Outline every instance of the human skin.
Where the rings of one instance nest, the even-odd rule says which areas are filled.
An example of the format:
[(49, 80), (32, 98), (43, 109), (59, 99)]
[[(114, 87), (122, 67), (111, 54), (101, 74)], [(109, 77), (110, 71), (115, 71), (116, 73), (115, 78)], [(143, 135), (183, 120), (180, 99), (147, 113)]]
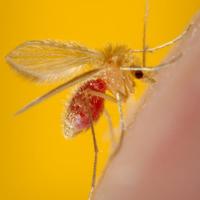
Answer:
[(145, 99), (145, 103), (142, 107), (135, 120), (128, 129), (120, 151), (110, 164), (105, 174), (96, 191), (94, 198), (96, 200), (191, 200), (200, 200), (200, 15), (198, 15), (194, 21), (193, 28), (184, 40), (182, 40), (169, 56), (175, 55), (179, 52), (183, 53), (182, 57), (168, 68), (159, 73), (158, 77), (158, 81), (148, 93)]

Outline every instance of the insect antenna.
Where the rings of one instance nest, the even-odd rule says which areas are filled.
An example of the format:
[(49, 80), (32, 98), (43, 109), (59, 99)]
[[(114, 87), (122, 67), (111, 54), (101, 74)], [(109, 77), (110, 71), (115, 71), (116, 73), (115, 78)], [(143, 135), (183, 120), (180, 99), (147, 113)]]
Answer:
[[(145, 51), (149, 53), (152, 53), (163, 48), (170, 46), (176, 43), (186, 36), (186, 35), (191, 29), (193, 25), (193, 23), (192, 23), (188, 25), (186, 29), (182, 33), (172, 40), (158, 46), (151, 48), (146, 48), (146, 50)], [(131, 50), (132, 53), (140, 53), (144, 52), (143, 48), (142, 50), (138, 49), (140, 50)]]
[(169, 67), (167, 66), (175, 62), (182, 57), (182, 55), (184, 54), (180, 53), (179, 54), (175, 56), (171, 56), (173, 57), (169, 60), (160, 64), (160, 65), (153, 66), (139, 67), (141, 66), (127, 67), (121, 67), (120, 70), (127, 71), (142, 71), (140, 70), (150, 72), (155, 72), (167, 67)]

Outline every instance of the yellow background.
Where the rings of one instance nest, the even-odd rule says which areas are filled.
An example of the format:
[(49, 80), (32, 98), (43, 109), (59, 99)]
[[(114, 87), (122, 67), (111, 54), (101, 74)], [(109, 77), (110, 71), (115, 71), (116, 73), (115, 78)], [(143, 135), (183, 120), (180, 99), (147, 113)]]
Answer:
[[(29, 40), (50, 38), (64, 40), (73, 40), (78, 41), (90, 47), (102, 48), (107, 43), (114, 43), (125, 44), (132, 48), (140, 48), (142, 39), (142, 26), (144, 2), (140, 0), (125, 0), (121, 1), (111, 0), (102, 0), (100, 1), (88, 0), (83, 1), (79, 0), (59, 0), (55, 1), (49, 0), (0, 0), (0, 111), (0, 160), (0, 199), (5, 200), (64, 200), (68, 199), (73, 200), (86, 200), (87, 198), (91, 180), (93, 156), (93, 149), (91, 136), (90, 132), (84, 133), (71, 140), (65, 140), (62, 134), (61, 117), (64, 107), (64, 102), (71, 97), (69, 92), (63, 92), (23, 114), (17, 117), (13, 117), (13, 113), (29, 101), (56, 85), (39, 85), (28, 81), (19, 76), (13, 71), (9, 67), (4, 61), (4, 57), (9, 51), (22, 42)], [(200, 0), (169, 0), (165, 1), (157, 0), (150, 0), (150, 12), (148, 30), (148, 43), (150, 47), (169, 40), (181, 33), (186, 25), (197, 11), (200, 7)], [(101, 119), (96, 126), (98, 141), (100, 148), (100, 159), (98, 169), (98, 174), (102, 169), (107, 158), (109, 142), (106, 134), (108, 130), (105, 119)], [(167, 50), (163, 50), (148, 57), (149, 63), (156, 63), (166, 54)], [(116, 125), (117, 117), (117, 111), (114, 105), (107, 104), (114, 118)], [(142, 91), (143, 86), (139, 86), (137, 90), (138, 95)]]

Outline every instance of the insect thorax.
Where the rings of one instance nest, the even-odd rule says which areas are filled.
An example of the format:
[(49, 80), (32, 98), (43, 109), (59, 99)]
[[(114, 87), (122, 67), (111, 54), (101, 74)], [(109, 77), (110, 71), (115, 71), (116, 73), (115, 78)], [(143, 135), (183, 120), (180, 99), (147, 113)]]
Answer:
[(119, 91), (123, 94), (127, 96), (127, 92), (132, 94), (134, 87), (134, 82), (131, 73), (127, 71), (128, 72), (122, 72), (119, 67), (126, 66), (132, 66), (135, 60), (135, 59), (130, 49), (129, 49), (125, 46), (116, 46), (108, 45), (108, 46), (104, 48), (102, 52), (104, 57), (104, 62), (105, 70), (103, 73), (102, 77), (105, 81), (107, 85), (107, 89), (114, 95)]

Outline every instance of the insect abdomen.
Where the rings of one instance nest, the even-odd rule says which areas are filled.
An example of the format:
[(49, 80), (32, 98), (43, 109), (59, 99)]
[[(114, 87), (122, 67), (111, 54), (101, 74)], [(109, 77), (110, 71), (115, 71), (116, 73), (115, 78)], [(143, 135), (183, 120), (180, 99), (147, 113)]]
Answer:
[(106, 82), (101, 79), (97, 79), (95, 80), (91, 80), (87, 82), (81, 86), (73, 97), (68, 107), (66, 115), (64, 120), (65, 120), (64, 124), (65, 124), (64, 130), (67, 137), (71, 137), (80, 132), (89, 128), (90, 126), (90, 117), (89, 112), (91, 113), (91, 117), (94, 122), (98, 120), (104, 108), (104, 99), (101, 97), (97, 96), (92, 93), (94, 90), (94, 92), (105, 93), (106, 89)]

